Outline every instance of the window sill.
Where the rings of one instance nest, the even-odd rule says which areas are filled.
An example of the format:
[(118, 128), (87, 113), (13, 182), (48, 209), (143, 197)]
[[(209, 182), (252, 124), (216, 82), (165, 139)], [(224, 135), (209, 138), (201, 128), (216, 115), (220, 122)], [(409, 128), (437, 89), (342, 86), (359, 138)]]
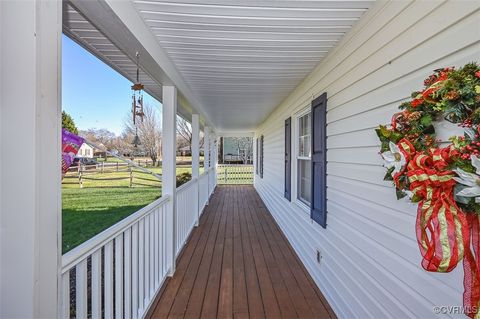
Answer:
[(293, 203), (299, 208), (306, 214), (309, 216), (310, 216), (310, 207), (301, 201), (297, 199)]

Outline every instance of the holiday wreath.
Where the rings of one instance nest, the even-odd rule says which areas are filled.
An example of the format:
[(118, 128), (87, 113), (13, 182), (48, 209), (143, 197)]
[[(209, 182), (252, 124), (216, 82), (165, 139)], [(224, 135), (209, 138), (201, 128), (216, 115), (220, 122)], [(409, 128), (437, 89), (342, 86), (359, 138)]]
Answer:
[[(416, 227), (417, 238), (422, 258), (422, 266), (426, 271), (441, 272), (450, 272), (462, 259), (464, 268), (464, 310), (470, 317), (480, 318), (480, 238), (480, 67), (475, 63), (470, 63), (459, 69), (447, 68), (438, 70), (424, 81), (424, 89), (420, 92), (413, 92), (411, 100), (403, 103), (398, 107), (401, 111), (393, 115), (390, 126), (380, 125), (376, 131), (381, 143), (381, 155), (387, 168), (386, 180), (392, 180), (396, 188), (398, 198), (407, 196), (413, 202), (418, 204)], [(453, 136), (447, 141), (437, 141), (434, 123), (445, 120), (463, 128), (463, 135)]]

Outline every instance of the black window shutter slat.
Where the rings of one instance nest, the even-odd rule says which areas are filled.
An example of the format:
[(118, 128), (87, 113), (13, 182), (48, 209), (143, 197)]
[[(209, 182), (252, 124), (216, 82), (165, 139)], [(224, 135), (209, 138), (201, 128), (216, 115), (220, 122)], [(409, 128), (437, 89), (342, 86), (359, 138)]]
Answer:
[(255, 164), (256, 172), (257, 176), (259, 173), (259, 159), (258, 161), (259, 157), (259, 140), (260, 139), (256, 138), (256, 166)]
[(264, 146), (263, 148), (264, 142), (264, 137), (263, 134), (260, 138), (260, 177), (263, 178), (264, 160)]
[(291, 118), (289, 118), (285, 120), (285, 181), (284, 194), (285, 198), (291, 201)]
[(311, 108), (311, 121), (312, 136), (311, 141), (312, 185), (311, 218), (323, 227), (326, 228), (326, 216), (327, 212), (326, 201), (326, 114), (327, 96), (325, 92), (324, 94), (312, 101)]

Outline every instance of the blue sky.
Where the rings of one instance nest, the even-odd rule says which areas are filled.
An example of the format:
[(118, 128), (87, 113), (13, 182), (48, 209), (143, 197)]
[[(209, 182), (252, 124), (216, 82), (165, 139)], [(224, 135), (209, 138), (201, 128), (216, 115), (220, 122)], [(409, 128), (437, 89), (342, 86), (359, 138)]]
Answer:
[[(62, 108), (72, 116), (78, 128), (84, 130), (91, 128), (105, 128), (117, 134), (122, 133), (124, 120), (130, 114), (131, 106), (131, 82), (67, 37), (63, 35), (62, 70)], [(144, 92), (144, 101), (160, 110), (160, 102)]]

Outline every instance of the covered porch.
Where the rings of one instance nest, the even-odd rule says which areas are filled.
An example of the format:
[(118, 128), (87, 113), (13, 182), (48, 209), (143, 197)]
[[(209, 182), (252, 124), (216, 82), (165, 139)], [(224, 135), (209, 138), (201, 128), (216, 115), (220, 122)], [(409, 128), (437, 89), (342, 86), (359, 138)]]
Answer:
[(243, 185), (230, 186), (217, 186), (200, 220), (199, 226), (193, 230), (178, 260), (175, 274), (168, 280), (148, 314), (153, 318), (326, 318), (337, 318), (274, 220), (253, 186)]

